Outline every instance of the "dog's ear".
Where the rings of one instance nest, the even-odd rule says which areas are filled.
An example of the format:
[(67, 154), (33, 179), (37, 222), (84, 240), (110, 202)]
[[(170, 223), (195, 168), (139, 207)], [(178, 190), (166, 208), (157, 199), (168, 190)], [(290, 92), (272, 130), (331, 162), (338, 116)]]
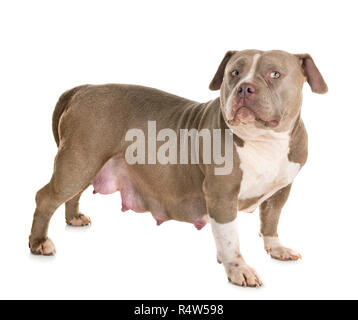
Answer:
[(219, 90), (221, 86), (223, 80), (224, 74), (225, 69), (228, 62), (232, 56), (236, 51), (228, 51), (225, 55), (218, 68), (209, 86), (209, 89), (212, 90)]
[(328, 88), (326, 83), (323, 77), (314, 62), (312, 58), (309, 54), (297, 54), (296, 56), (300, 59), (301, 65), (305, 76), (307, 81), (311, 88), (312, 92), (317, 93), (323, 94), (327, 92)]

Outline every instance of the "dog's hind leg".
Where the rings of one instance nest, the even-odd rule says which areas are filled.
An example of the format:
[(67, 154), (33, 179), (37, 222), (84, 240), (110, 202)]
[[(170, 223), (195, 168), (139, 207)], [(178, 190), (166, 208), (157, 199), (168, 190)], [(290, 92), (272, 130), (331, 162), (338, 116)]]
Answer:
[(68, 202), (67, 208), (72, 215), (77, 212), (78, 206), (78, 201), (80, 194), (91, 182), (93, 178), (103, 165), (106, 160), (98, 154), (89, 158), (86, 154), (82, 154), (70, 147), (65, 146), (59, 149), (58, 153), (55, 160), (54, 171), (50, 182), (37, 192), (36, 199), (36, 206), (31, 233), (29, 240), (30, 251), (35, 254), (50, 255), (55, 254), (55, 248), (52, 242), (48, 237), (48, 230), (50, 219), (57, 208), (63, 203)]
[(91, 224), (91, 219), (83, 214), (79, 211), (79, 201), (81, 196), (83, 192), (81, 192), (78, 194), (70, 200), (66, 202), (65, 206), (65, 210), (66, 222), (69, 225), (78, 227), (79, 226), (86, 226), (90, 224)]

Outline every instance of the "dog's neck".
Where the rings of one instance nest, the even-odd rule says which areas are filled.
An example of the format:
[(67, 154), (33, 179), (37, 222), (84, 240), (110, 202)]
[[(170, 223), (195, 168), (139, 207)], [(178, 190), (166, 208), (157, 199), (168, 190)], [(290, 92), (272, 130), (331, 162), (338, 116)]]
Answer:
[(286, 130), (279, 132), (277, 132), (271, 129), (265, 129), (257, 128), (254, 123), (250, 123), (246, 124), (240, 124), (237, 126), (230, 128), (234, 134), (245, 142), (262, 142), (275, 140), (279, 140), (287, 136), (291, 130)]

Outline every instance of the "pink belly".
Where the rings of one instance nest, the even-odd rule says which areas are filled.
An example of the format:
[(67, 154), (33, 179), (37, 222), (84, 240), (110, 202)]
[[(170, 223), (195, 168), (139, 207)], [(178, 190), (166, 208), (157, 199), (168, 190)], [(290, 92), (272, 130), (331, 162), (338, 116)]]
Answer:
[[(139, 192), (135, 185), (133, 175), (125, 162), (117, 158), (110, 158), (97, 174), (92, 183), (94, 188), (93, 193), (107, 194), (111, 194), (117, 191), (120, 191), (122, 199), (122, 211), (131, 210), (137, 212), (142, 212), (151, 211), (152, 214), (158, 225), (160, 225), (164, 222), (173, 218), (166, 215), (166, 211), (161, 204), (152, 198), (151, 198), (149, 202), (147, 196), (142, 192), (144, 191)], [(193, 212), (192, 216), (184, 219), (185, 221), (193, 223), (198, 230), (201, 230), (207, 223), (206, 209), (196, 205), (197, 201), (189, 201), (190, 205), (185, 205), (184, 212)], [(148, 203), (152, 203), (151, 207)]]
[(121, 191), (122, 203), (122, 211), (132, 210), (138, 212), (145, 212), (143, 201), (139, 194), (136, 190), (130, 179), (128, 172), (125, 167), (125, 163), (122, 161), (114, 159), (110, 159), (102, 168), (95, 177), (93, 181), (94, 193), (107, 194), (111, 194), (117, 191)]

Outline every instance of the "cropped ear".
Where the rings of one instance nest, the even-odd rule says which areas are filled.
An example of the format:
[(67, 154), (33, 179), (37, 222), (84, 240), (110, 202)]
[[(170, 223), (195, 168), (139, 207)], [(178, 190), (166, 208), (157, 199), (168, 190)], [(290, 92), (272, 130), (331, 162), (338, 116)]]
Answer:
[(326, 84), (324, 79), (320, 72), (316, 66), (312, 58), (309, 54), (298, 54), (296, 55), (301, 61), (301, 65), (307, 80), (307, 81), (311, 88), (312, 92), (322, 94), (327, 92), (328, 90), (327, 84)]
[(225, 69), (228, 62), (234, 53), (236, 53), (236, 51), (228, 51), (225, 55), (218, 68), (215, 75), (210, 84), (209, 87), (210, 90), (219, 90), (221, 86), (223, 80), (224, 74)]

